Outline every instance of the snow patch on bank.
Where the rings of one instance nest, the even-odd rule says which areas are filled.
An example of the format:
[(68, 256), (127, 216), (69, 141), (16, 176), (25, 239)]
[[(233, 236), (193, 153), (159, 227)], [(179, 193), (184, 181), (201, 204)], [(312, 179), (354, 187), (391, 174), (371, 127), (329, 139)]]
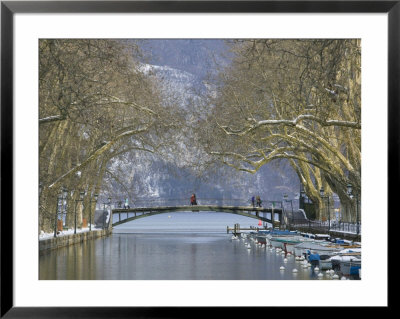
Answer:
[[(54, 231), (50, 233), (46, 233), (43, 231), (42, 230), (39, 236), (39, 240), (44, 240), (54, 238)], [(74, 234), (74, 229), (67, 229), (69, 230), (65, 230), (57, 232), (57, 237), (72, 235)], [(85, 228), (77, 228), (76, 233), (77, 233), (89, 232), (89, 227)], [(94, 225), (92, 225), (92, 231), (96, 231), (94, 230), (93, 229)]]

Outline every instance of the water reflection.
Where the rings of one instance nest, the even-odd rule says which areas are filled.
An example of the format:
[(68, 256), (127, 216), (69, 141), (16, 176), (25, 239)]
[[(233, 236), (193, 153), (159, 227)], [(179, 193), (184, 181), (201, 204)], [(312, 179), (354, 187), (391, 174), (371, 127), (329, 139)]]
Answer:
[[(211, 219), (216, 214), (206, 213), (202, 214), (198, 213), (187, 215), (172, 215), (171, 219), (165, 214), (136, 221), (130, 225), (126, 224), (123, 233), (115, 233), (109, 237), (94, 240), (48, 252), (39, 257), (39, 279), (46, 280), (209, 280), (303, 280), (318, 279), (317, 275), (309, 269), (303, 270), (299, 262), (292, 257), (286, 256), (288, 261), (284, 262), (285, 255), (280, 254), (265, 248), (261, 248), (252, 243), (250, 249), (245, 246), (243, 240), (231, 240), (231, 235), (223, 232), (227, 225), (233, 225), (237, 221), (238, 216), (229, 217), (229, 214), (218, 215), (218, 219)], [(243, 217), (256, 225), (258, 221)], [(294, 268), (298, 270), (297, 274), (292, 273)], [(240, 221), (244, 227), (250, 226)], [(285, 267), (284, 271), (279, 270), (281, 266)], [(164, 232), (157, 232), (158, 228)], [(325, 275), (323, 279), (329, 279)], [(181, 222), (177, 223), (179, 217)]]

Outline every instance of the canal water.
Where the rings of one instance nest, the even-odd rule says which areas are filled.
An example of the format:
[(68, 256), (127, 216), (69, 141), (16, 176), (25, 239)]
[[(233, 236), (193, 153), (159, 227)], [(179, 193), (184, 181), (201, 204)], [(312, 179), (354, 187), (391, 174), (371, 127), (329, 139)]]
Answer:
[[(115, 227), (111, 236), (94, 240), (48, 252), (39, 256), (39, 279), (44, 280), (312, 280), (318, 278), (316, 273), (310, 268), (303, 269), (300, 262), (289, 256), (284, 263), (284, 255), (259, 247), (249, 240), (232, 240), (232, 234), (227, 234), (226, 227), (238, 223), (243, 227), (258, 226), (258, 220), (233, 214), (209, 212), (180, 212), (147, 217)], [(252, 244), (250, 250), (245, 246), (246, 241)], [(282, 265), (286, 270), (279, 270)], [(329, 279), (325, 274), (322, 279)], [(294, 268), (299, 271), (293, 274)]]

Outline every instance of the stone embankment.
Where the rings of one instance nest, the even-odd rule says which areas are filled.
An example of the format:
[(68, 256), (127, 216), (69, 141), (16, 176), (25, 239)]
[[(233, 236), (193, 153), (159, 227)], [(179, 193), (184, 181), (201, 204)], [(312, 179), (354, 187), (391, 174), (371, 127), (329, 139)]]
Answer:
[(39, 252), (42, 253), (46, 251), (55, 249), (72, 245), (94, 239), (108, 236), (112, 234), (112, 229), (103, 229), (99, 230), (94, 230), (90, 232), (84, 232), (52, 238), (41, 240), (39, 242)]

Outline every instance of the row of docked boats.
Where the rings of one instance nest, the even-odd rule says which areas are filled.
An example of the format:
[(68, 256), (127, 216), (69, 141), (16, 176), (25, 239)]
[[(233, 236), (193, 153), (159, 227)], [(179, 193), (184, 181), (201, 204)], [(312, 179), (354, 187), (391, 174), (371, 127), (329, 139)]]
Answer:
[(359, 276), (361, 267), (361, 244), (339, 239), (331, 239), (329, 235), (319, 234), (319, 235), (303, 233), (295, 231), (270, 229), (272, 230), (260, 230), (257, 232), (249, 233), (248, 236), (258, 243), (274, 249), (278, 248), (284, 251), (288, 254), (295, 256), (296, 260), (307, 260), (317, 267), (322, 270), (332, 269), (341, 273), (346, 276)]

